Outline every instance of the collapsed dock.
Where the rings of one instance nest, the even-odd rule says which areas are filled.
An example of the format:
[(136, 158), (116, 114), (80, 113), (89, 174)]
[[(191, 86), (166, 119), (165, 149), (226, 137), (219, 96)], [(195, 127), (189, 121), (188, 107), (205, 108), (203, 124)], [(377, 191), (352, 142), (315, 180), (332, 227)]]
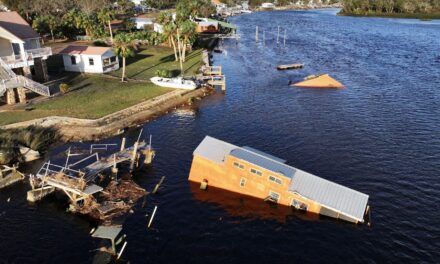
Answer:
[[(59, 165), (53, 164), (49, 161), (43, 164), (37, 174), (30, 176), (30, 182), (32, 189), (28, 192), (27, 197), (28, 201), (35, 202), (40, 200), (56, 190), (61, 191), (70, 199), (69, 211), (86, 215), (96, 219), (110, 223), (113, 218), (121, 215), (130, 210), (137, 200), (147, 194), (146, 190), (137, 185), (130, 177), (118, 177), (119, 168), (124, 164), (128, 166), (130, 173), (139, 168), (144, 164), (151, 164), (154, 158), (155, 152), (150, 144), (138, 139), (132, 147), (125, 148), (125, 137), (121, 144), (120, 150), (106, 156), (102, 157), (91, 148), (91, 155), (81, 160), (74, 163), (69, 163), (69, 154), (64, 165)], [(92, 163), (85, 166), (78, 166), (88, 161)], [(102, 147), (107, 148), (107, 145), (101, 143)], [(111, 173), (106, 174), (104, 173), (111, 169)], [(100, 148), (96, 143), (94, 146)]]

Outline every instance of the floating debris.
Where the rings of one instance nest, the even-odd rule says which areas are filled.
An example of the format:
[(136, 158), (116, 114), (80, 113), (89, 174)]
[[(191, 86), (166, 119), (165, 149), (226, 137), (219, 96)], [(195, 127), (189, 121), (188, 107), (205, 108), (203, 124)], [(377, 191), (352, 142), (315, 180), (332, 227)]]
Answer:
[(337, 88), (342, 89), (340, 88), (345, 88), (345, 86), (331, 77), (327, 74), (322, 74), (324, 75), (313, 75), (306, 77), (304, 81), (293, 84), (291, 86), (299, 87), (304, 88)]
[(280, 70), (298, 69), (302, 69), (304, 66), (304, 64), (300, 64), (298, 63), (296, 64), (291, 64), (281, 65), (277, 66), (277, 69)]

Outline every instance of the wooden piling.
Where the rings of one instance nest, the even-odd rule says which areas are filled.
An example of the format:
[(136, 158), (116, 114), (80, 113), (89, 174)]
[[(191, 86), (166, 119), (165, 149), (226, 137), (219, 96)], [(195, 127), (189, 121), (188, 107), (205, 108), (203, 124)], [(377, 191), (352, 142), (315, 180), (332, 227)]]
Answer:
[(157, 208), (157, 207), (156, 205), (153, 211), (152, 216), (151, 215), (150, 220), (148, 224), (148, 228), (150, 228), (151, 225), (155, 215)]
[(165, 176), (162, 176), (162, 177), (158, 184), (157, 183), (154, 189), (153, 188), (152, 194), (155, 194), (156, 193), (160, 186), (163, 182), (165, 178)]

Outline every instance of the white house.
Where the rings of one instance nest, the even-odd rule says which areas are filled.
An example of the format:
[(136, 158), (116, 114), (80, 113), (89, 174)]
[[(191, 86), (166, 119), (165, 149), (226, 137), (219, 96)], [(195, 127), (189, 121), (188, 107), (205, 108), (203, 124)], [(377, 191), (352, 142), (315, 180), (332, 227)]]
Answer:
[(40, 37), (17, 12), (0, 12), (0, 97), (4, 95), (8, 104), (13, 104), (17, 102), (17, 98), (16, 94), (18, 94), (18, 101), (22, 103), (26, 102), (26, 92), (32, 91), (42, 95), (49, 96), (50, 92), (48, 87), (33, 81), (33, 79), (43, 82), (48, 80), (46, 60), (52, 54), (52, 50), (48, 47), (44, 48), (40, 46)]
[(148, 18), (140, 16), (139, 17), (135, 17), (131, 18), (131, 19), (135, 25), (136, 29), (144, 29), (146, 25), (147, 26), (153, 25), (153, 22), (151, 18)]
[(61, 51), (60, 53), (63, 57), (64, 66), (66, 71), (76, 72), (97, 73), (104, 73), (112, 71), (119, 69), (119, 60), (117, 56), (113, 52), (112, 48), (106, 47), (83, 46), (71, 45)]
[(262, 2), (261, 7), (264, 9), (274, 9), (275, 7), (276, 6), (272, 3), (267, 2), (263, 3)]
[(16, 12), (0, 12), (0, 57), (7, 66), (12, 69), (20, 69), (19, 71), (24, 70), (20, 68), (26, 67), (25, 71), (30, 71), (30, 67), (35, 66), (35, 59), (39, 58), (44, 60), (52, 54), (51, 48), (42, 48), (40, 45), (40, 37), (38, 33), (34, 31), (24, 19)]

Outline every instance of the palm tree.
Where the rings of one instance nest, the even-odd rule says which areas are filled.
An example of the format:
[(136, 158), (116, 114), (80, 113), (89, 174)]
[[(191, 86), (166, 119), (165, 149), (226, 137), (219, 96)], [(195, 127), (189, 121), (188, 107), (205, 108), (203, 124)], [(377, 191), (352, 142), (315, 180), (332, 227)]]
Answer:
[(97, 13), (98, 20), (105, 26), (107, 24), (109, 29), (110, 35), (111, 43), (113, 43), (113, 36), (111, 24), (111, 21), (114, 17), (114, 12), (111, 10), (107, 8), (105, 8), (103, 9)]
[(115, 38), (113, 45), (115, 52), (118, 56), (122, 57), (122, 74), (121, 81), (124, 82), (125, 78), (126, 59), (127, 57), (131, 57), (135, 55), (135, 50), (137, 49), (136, 42), (136, 41), (127, 34), (125, 33), (119, 33)]
[(196, 24), (190, 20), (186, 20), (181, 23), (180, 23), (179, 27), (182, 39), (182, 43), (181, 41), (182, 47), (182, 61), (185, 62), (186, 58), (186, 50), (187, 46), (192, 47), (192, 45), (196, 36)]

